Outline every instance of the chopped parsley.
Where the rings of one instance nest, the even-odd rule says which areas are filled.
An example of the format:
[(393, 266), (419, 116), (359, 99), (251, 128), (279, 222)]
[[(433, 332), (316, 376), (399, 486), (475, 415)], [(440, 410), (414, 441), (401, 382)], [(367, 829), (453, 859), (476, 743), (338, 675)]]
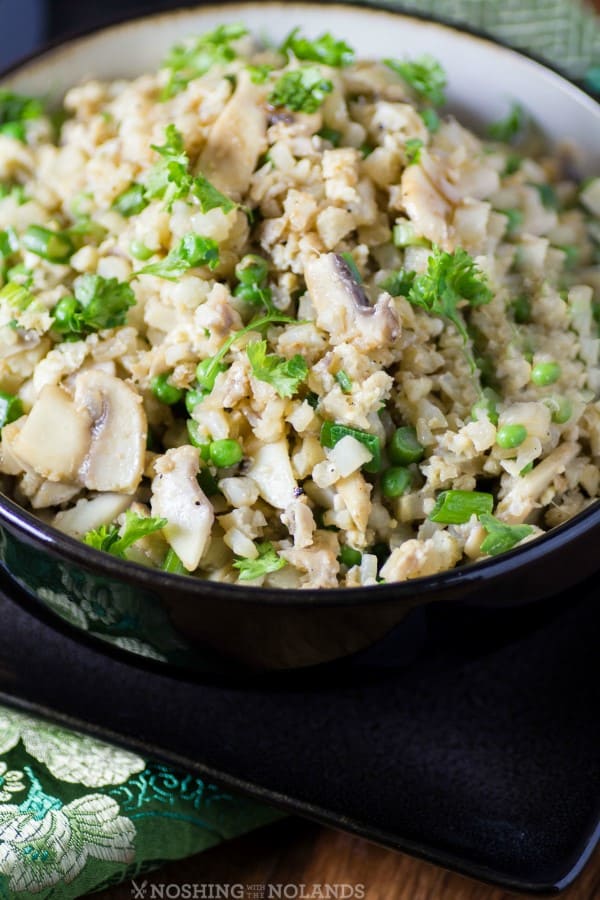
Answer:
[(342, 133), (338, 130), (325, 125), (316, 134), (323, 139), (329, 141), (335, 148), (339, 147), (342, 139)]
[(500, 521), (490, 514), (481, 514), (478, 519), (488, 535), (481, 544), (481, 551), (491, 557), (505, 552), (511, 549), (519, 543), (526, 537), (533, 533), (534, 529), (532, 525), (509, 525)]
[(273, 68), (272, 66), (265, 64), (260, 65), (248, 65), (247, 67), (252, 83), (257, 84), (262, 84), (266, 82)]
[(18, 94), (8, 90), (0, 90), (0, 133), (26, 143), (26, 122), (36, 119), (43, 115), (43, 105), (38, 99)]
[(170, 210), (174, 201), (178, 199), (186, 199), (191, 193), (198, 201), (202, 212), (205, 213), (216, 208), (221, 208), (225, 214), (236, 208), (235, 202), (219, 191), (201, 174), (194, 177), (189, 170), (189, 158), (185, 150), (183, 137), (174, 124), (169, 124), (165, 129), (165, 142), (162, 146), (152, 145), (152, 147), (162, 158), (149, 172), (146, 182), (144, 195), (146, 199), (163, 198), (166, 202), (166, 206)]
[(162, 261), (146, 265), (135, 273), (136, 276), (141, 274), (152, 275), (168, 280), (175, 281), (189, 269), (193, 267), (207, 266), (213, 271), (219, 264), (219, 247), (215, 240), (190, 232), (184, 236)]
[(431, 134), (435, 133), (439, 130), (440, 124), (440, 117), (434, 109), (428, 107), (420, 111), (421, 118)]
[(189, 82), (205, 74), (215, 65), (228, 63), (235, 59), (237, 55), (231, 44), (248, 34), (247, 28), (239, 22), (221, 25), (187, 43), (174, 45), (161, 66), (169, 71), (168, 80), (161, 93), (161, 99), (166, 100), (185, 89)]
[(308, 367), (304, 358), (299, 354), (294, 355), (290, 360), (278, 355), (267, 353), (267, 342), (263, 340), (250, 343), (247, 348), (247, 352), (254, 376), (259, 380), (270, 384), (282, 398), (289, 398), (296, 394), (300, 386), (305, 380), (308, 374)]
[(142, 517), (128, 509), (125, 515), (125, 521), (121, 529), (117, 525), (102, 526), (86, 533), (83, 539), (85, 544), (96, 549), (106, 552), (123, 559), (127, 559), (126, 552), (129, 547), (141, 538), (160, 530), (167, 525), (167, 519), (154, 517)]
[(413, 285), (416, 275), (415, 271), (409, 271), (401, 269), (393, 272), (380, 282), (379, 287), (394, 297), (400, 296), (407, 297)]
[(489, 125), (487, 130), (490, 138), (497, 141), (505, 143), (510, 143), (524, 128), (527, 122), (527, 117), (522, 106), (516, 102), (512, 104), (509, 112), (505, 118)]
[(99, 275), (87, 273), (76, 279), (74, 286), (74, 297), (69, 296), (62, 298), (54, 308), (53, 313), (54, 321), (53, 326), (54, 330), (64, 335), (74, 338), (82, 337), (90, 333), (109, 328), (113, 328), (124, 324), (128, 309), (135, 304), (136, 300), (130, 285), (115, 278), (105, 278)]
[(237, 206), (231, 199), (216, 189), (202, 174), (194, 178), (192, 185), (192, 193), (198, 199), (202, 213), (205, 213), (216, 208), (220, 208), (225, 214), (231, 211)]
[(342, 40), (338, 40), (329, 33), (322, 34), (319, 38), (311, 40), (300, 35), (300, 30), (297, 26), (286, 38), (281, 48), (281, 52), (287, 56), (290, 50), (298, 60), (321, 63), (333, 67), (342, 67), (351, 64), (354, 59), (354, 50)]
[(278, 555), (273, 546), (270, 542), (264, 542), (256, 545), (258, 555), (255, 559), (245, 558), (239, 558), (233, 563), (233, 567), (240, 571), (239, 581), (250, 581), (255, 579), (277, 571), (286, 565), (286, 561)]
[(555, 210), (559, 208), (559, 201), (556, 192), (552, 186), (546, 183), (538, 183), (528, 182), (529, 186), (536, 189), (543, 205), (546, 209)]
[(146, 197), (146, 190), (142, 184), (134, 182), (120, 194), (116, 198), (112, 204), (112, 208), (117, 210), (122, 216), (127, 217), (138, 214), (148, 205), (148, 201)]
[(444, 90), (447, 83), (446, 74), (439, 62), (430, 56), (425, 55), (417, 59), (403, 61), (392, 59), (385, 59), (384, 64), (398, 75), (413, 89), (420, 99), (429, 101), (433, 106), (442, 106), (446, 100)]
[(405, 143), (405, 150), (407, 161), (407, 165), (417, 164), (420, 162), (421, 152), (424, 145), (422, 140), (415, 138), (410, 138)]
[(313, 113), (319, 109), (326, 97), (333, 89), (333, 83), (324, 77), (319, 67), (306, 66), (284, 73), (276, 82), (268, 100), (275, 107), (286, 107), (293, 111)]

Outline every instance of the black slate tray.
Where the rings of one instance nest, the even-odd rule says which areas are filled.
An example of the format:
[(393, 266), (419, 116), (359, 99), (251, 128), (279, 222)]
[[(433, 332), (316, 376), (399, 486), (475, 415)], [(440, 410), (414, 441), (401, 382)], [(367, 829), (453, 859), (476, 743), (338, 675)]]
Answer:
[(152, 665), (127, 661), (114, 649), (82, 644), (63, 624), (57, 632), (38, 607), (22, 608), (0, 592), (0, 701), (9, 702), (241, 790), (280, 807), (353, 832), (479, 878), (516, 890), (543, 893), (564, 889), (584, 866), (600, 835), (600, 621), (597, 579), (566, 596), (516, 610), (489, 612), (433, 606), (418, 626), (426, 633), (425, 646), (402, 670), (384, 666), (385, 652), (356, 658), (344, 666), (290, 677), (276, 676), (242, 685), (192, 682)]

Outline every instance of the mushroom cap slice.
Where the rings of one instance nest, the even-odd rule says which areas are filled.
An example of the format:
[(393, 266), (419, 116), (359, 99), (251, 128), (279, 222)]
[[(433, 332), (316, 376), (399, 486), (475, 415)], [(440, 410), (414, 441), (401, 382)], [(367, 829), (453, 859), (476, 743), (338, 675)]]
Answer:
[(103, 371), (94, 369), (82, 372), (77, 378), (75, 384), (75, 403), (80, 414), (91, 422), (91, 442), (88, 453), (81, 465), (79, 477), (84, 486), (91, 490), (133, 493), (138, 485), (143, 473), (147, 432), (147, 423), (141, 397), (124, 381)]
[(199, 450), (187, 445), (169, 450), (155, 462), (156, 475), (152, 483), (152, 494), (151, 505), (152, 515), (167, 519), (168, 523), (163, 529), (164, 536), (187, 570), (195, 571), (208, 545), (215, 514), (212, 505), (199, 486), (197, 480), (199, 469)]
[(78, 409), (68, 393), (59, 385), (45, 385), (12, 443), (12, 450), (19, 460), (49, 481), (70, 483), (78, 481), (78, 473), (89, 450), (91, 438), (90, 431), (92, 419), (86, 409)]
[(344, 259), (336, 253), (327, 253), (310, 260), (305, 265), (305, 279), (316, 313), (317, 325), (330, 334), (334, 344), (349, 342), (365, 353), (374, 349), (388, 347), (397, 337), (400, 331), (399, 321), (391, 299), (386, 293), (382, 295), (374, 306), (371, 305), (361, 285), (357, 283)]

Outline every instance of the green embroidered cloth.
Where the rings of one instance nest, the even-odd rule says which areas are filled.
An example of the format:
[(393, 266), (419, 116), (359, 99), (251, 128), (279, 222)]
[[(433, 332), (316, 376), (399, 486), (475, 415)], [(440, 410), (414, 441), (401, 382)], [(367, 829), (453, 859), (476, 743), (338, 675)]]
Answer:
[[(280, 813), (240, 796), (234, 796), (194, 776), (172, 770), (153, 761), (0, 707), (0, 900), (69, 900), (129, 878), (166, 861), (185, 857), (277, 818)], [(526, 48), (550, 60), (578, 78), (590, 71), (590, 83), (600, 84), (600, 19), (590, 10), (571, 0), (402, 0), (403, 8), (428, 12), (493, 33), (516, 46)]]

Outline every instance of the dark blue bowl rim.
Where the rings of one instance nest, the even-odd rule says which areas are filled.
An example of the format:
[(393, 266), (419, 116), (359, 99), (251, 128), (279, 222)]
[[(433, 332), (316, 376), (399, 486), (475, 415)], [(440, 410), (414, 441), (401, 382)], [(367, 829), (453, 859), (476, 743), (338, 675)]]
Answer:
[[(600, 524), (600, 500), (593, 501), (585, 510), (548, 532), (502, 555), (446, 571), (434, 576), (424, 576), (403, 582), (396, 582), (360, 588), (335, 588), (312, 591), (235, 585), (168, 573), (123, 560), (94, 549), (48, 525), (4, 495), (0, 493), (0, 526), (4, 523), (27, 538), (29, 542), (55, 556), (83, 566), (101, 576), (111, 577), (149, 590), (174, 589), (179, 593), (198, 596), (209, 592), (224, 593), (235, 599), (268, 606), (356, 606), (364, 602), (395, 603), (404, 600), (426, 602), (427, 595), (460, 590), (461, 585), (471, 585), (507, 576), (570, 544)], [(458, 24), (443, 17), (389, 5), (381, 0), (355, 0), (348, 2), (341, 0), (301, 0), (300, 5), (322, 7), (326, 5), (352, 10), (359, 9), (437, 24), (452, 31), (488, 42), (537, 63), (560, 77), (573, 88), (600, 104), (597, 97), (584, 84), (573, 79), (557, 66), (528, 51), (517, 49), (501, 39), (463, 23)], [(254, 4), (236, 0), (202, 3), (184, 0), (178, 8), (151, 12), (142, 5), (135, 11), (113, 16), (103, 25), (75, 30), (29, 54), (0, 70), (0, 80), (50, 53), (100, 32), (142, 19), (169, 17), (197, 8), (219, 10), (226, 6), (241, 7)]]

